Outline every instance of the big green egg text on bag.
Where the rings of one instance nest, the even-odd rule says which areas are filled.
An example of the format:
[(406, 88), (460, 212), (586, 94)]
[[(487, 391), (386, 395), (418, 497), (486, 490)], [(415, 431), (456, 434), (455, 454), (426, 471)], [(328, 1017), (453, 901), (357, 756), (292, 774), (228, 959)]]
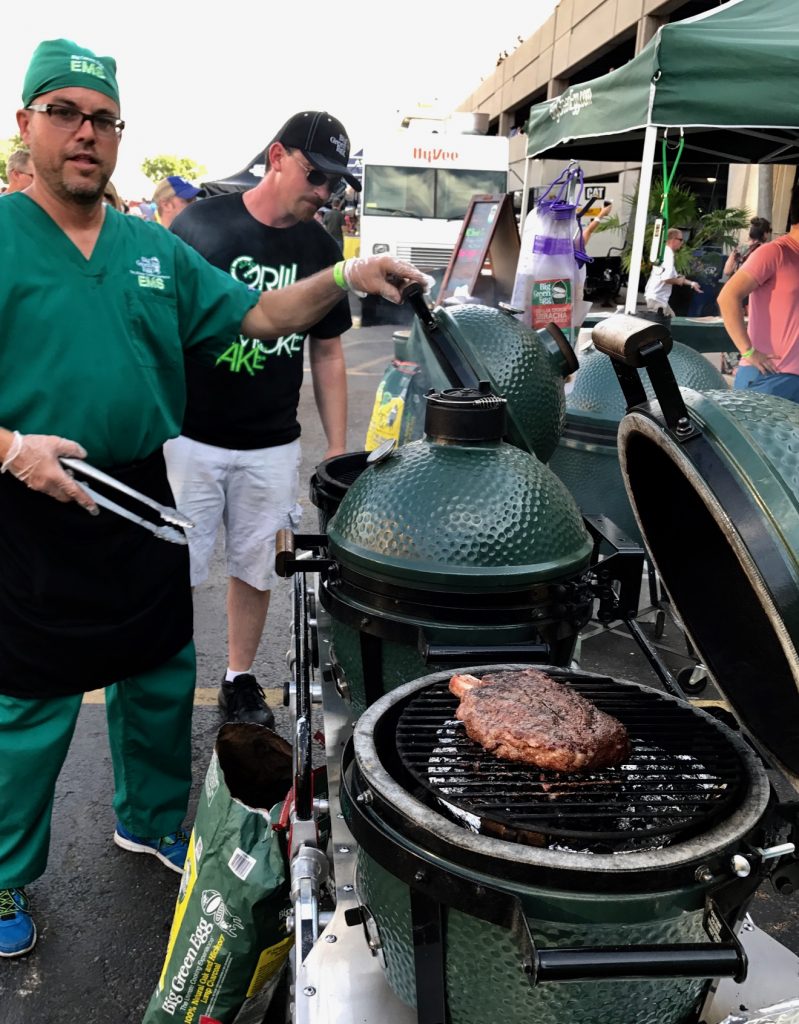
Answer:
[(287, 934), (285, 924), (290, 908), (284, 853), (268, 807), (276, 814), (291, 783), (291, 748), (280, 736), (261, 726), (229, 723), (220, 729), (200, 798), (162, 971), (142, 1024), (231, 1024), (245, 1002), (279, 975), (293, 943), (293, 934)]

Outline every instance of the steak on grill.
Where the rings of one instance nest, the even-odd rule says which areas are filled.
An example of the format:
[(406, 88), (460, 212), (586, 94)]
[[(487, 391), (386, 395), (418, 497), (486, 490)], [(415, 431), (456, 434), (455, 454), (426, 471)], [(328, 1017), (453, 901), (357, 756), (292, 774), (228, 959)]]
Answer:
[(620, 722), (565, 685), (534, 668), (488, 674), (479, 679), (467, 674), (453, 676), (449, 684), (450, 691), (461, 699), (455, 716), (464, 723), (468, 736), (496, 756), (533, 765), (541, 768), (564, 772), (604, 768), (620, 763), (629, 752), (628, 732)]

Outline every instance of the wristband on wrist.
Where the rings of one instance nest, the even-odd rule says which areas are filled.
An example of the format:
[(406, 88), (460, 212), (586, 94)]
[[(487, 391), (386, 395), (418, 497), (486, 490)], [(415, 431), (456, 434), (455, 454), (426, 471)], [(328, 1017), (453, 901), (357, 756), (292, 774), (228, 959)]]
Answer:
[(348, 285), (344, 273), (344, 262), (343, 260), (336, 263), (333, 267), (333, 274), (334, 282), (343, 290), (348, 290)]
[(353, 266), (357, 263), (362, 262), (357, 258), (352, 258), (342, 262), (342, 273), (347, 287), (356, 297), (361, 298), (366, 297), (367, 292), (358, 290), (352, 283), (351, 273)]
[(754, 346), (752, 346), (745, 352), (741, 353), (741, 358), (748, 359), (752, 357), (756, 350)]

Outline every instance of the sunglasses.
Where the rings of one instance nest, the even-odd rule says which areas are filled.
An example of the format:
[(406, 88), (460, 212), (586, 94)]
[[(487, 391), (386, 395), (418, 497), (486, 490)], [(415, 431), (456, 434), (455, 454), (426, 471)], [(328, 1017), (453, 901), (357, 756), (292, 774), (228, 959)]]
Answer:
[(328, 190), (331, 194), (337, 191), (342, 181), (342, 176), (338, 175), (329, 175), (314, 168), (309, 168), (301, 161), (297, 158), (296, 153), (302, 151), (292, 150), (287, 150), (290, 156), (295, 158), (305, 173), (307, 181), (314, 187), (319, 187), (326, 186)]

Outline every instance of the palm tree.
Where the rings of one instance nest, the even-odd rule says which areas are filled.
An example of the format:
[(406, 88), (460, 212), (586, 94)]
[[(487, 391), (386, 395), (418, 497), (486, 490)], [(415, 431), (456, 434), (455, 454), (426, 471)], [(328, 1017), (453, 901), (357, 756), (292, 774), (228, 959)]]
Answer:
[[(690, 240), (676, 253), (675, 264), (679, 273), (688, 274), (692, 270), (697, 250), (712, 244), (728, 247), (737, 241), (738, 232), (748, 225), (750, 214), (743, 208), (726, 208), (699, 214), (697, 196), (686, 186), (678, 183), (672, 185), (668, 198), (669, 227), (692, 228)], [(645, 281), (651, 271), (651, 263), (649, 259), (654, 223), (659, 216), (663, 195), (663, 180), (659, 178), (653, 181), (648, 204), (647, 223), (641, 269), (641, 280)], [(627, 239), (621, 257), (624, 268), (629, 273), (632, 248), (632, 235), (629, 222), (624, 222), (615, 214), (601, 221), (597, 231), (613, 229), (627, 231)], [(624, 195), (623, 200), (630, 210), (637, 208), (637, 186), (633, 195)]]

